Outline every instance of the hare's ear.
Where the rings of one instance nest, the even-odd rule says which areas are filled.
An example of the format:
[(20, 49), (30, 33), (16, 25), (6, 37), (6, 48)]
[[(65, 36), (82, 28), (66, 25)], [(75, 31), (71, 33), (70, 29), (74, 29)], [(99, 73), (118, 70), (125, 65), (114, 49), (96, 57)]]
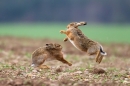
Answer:
[(87, 25), (87, 22), (79, 22), (78, 21), (77, 26)]
[(59, 44), (55, 43), (56, 48), (58, 48), (62, 49), (62, 46)]
[(62, 49), (62, 47), (59, 43), (59, 48)]
[(56, 43), (54, 44), (56, 47), (60, 47), (61, 45)]

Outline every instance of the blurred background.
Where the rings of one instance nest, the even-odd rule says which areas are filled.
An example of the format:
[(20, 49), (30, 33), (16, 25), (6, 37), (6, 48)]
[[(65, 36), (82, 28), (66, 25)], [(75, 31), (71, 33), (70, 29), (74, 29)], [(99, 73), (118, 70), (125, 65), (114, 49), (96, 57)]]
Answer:
[(67, 24), (71, 22), (85, 21), (89, 24), (86, 26), (81, 27), (83, 33), (89, 37), (95, 40), (97, 40), (103, 42), (117, 42), (130, 43), (130, 40), (127, 38), (130, 37), (130, 16), (130, 0), (55, 0), (12, 0), (1, 0), (0, 3), (0, 35), (3, 36), (14, 36), (23, 37), (44, 38), (51, 38), (62, 39), (66, 36), (64, 35), (59, 33), (60, 30), (66, 29)]

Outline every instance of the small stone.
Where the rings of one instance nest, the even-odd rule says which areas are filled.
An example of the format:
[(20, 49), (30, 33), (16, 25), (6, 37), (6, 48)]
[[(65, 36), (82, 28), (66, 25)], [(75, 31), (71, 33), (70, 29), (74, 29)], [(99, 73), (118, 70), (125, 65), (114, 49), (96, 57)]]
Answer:
[(10, 80), (6, 83), (9, 85), (13, 85), (14, 84), (13, 80)]
[(89, 79), (84, 79), (84, 81), (89, 81)]
[(122, 75), (128, 74), (127, 73), (127, 71), (123, 70), (122, 69), (119, 73)]
[(87, 68), (84, 72), (85, 74), (89, 74), (89, 70)]
[(37, 73), (39, 71), (35, 70), (32, 70), (33, 73)]
[(35, 75), (31, 73), (27, 73), (26, 76), (27, 77), (34, 77)]
[(16, 79), (14, 82), (14, 86), (21, 86), (23, 84), (23, 80), (21, 79)]
[(19, 71), (15, 74), (17, 75), (21, 75), (22, 73), (22, 71)]
[(125, 81), (128, 81), (128, 78), (125, 78)]
[(62, 72), (64, 70), (60, 67), (59, 67), (54, 71), (57, 73)]
[(84, 72), (80, 71), (77, 71), (73, 73), (77, 74), (82, 74)]
[(125, 80), (124, 79), (123, 83), (126, 84), (130, 83), (130, 82), (129, 82)]

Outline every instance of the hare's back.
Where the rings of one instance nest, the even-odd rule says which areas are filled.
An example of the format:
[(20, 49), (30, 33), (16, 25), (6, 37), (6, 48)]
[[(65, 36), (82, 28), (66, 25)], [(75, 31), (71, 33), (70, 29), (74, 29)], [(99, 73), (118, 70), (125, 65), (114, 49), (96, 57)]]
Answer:
[(38, 56), (43, 54), (47, 52), (44, 51), (46, 51), (44, 47), (41, 47), (37, 49), (33, 52), (32, 57)]

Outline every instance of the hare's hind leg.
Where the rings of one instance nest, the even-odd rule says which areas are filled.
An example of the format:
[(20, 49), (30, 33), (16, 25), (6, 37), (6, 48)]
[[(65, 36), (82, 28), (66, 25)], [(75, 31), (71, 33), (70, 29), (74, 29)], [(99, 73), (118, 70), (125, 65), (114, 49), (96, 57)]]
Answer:
[[(45, 61), (47, 57), (45, 57), (42, 61), (42, 62), (38, 67), (38, 68), (43, 69), (49, 69), (51, 68), (46, 65), (43, 65), (43, 64)], [(46, 56), (45, 54), (44, 56)]]
[(44, 59), (42, 63), (42, 64), (39, 65), (38, 68), (43, 69), (50, 69), (50, 67), (46, 65), (43, 65), (43, 63), (44, 63), (46, 59)]
[(97, 51), (96, 58), (95, 59), (97, 63), (100, 56), (100, 51)]
[(103, 58), (103, 55), (102, 54), (98, 60), (98, 63), (102, 63), (101, 62)]
[(70, 65), (68, 66), (72, 66), (72, 64), (70, 63), (62, 57), (56, 59), (60, 61), (62, 61), (60, 62)]
[(47, 58), (47, 55), (45, 54), (41, 54), (43, 55), (39, 55), (37, 58), (37, 62), (35, 63), (37, 63), (37, 67), (41, 69), (48, 69), (50, 68), (46, 65), (43, 65), (43, 64)]

